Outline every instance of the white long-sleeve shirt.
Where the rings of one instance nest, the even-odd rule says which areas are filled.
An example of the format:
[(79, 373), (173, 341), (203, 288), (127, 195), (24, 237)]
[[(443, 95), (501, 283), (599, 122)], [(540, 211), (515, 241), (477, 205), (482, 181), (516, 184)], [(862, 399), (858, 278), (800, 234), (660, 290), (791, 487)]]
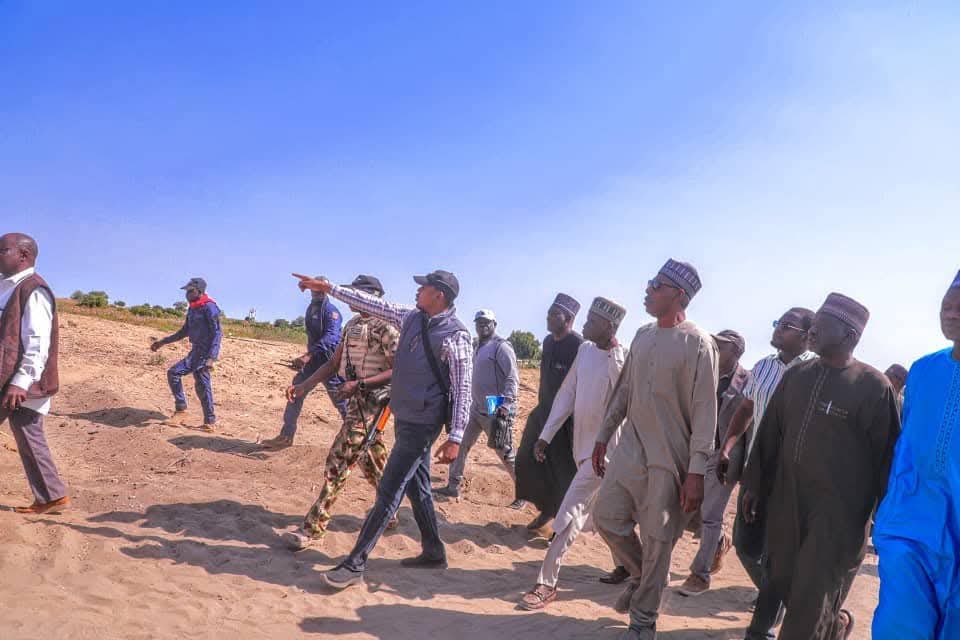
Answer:
[[(48, 359), (53, 327), (53, 301), (45, 290), (37, 289), (30, 296), (22, 315), (21, 332), (21, 341), (24, 352), (18, 368), (10, 382), (11, 385), (27, 390), (41, 378)], [(17, 286), (25, 279), (35, 273), (35, 268), (29, 268), (11, 276), (0, 280), (0, 313), (5, 309)], [(45, 415), (50, 410), (50, 398), (26, 399), (21, 406)]]
[[(573, 455), (578, 465), (591, 458), (604, 416), (607, 403), (616, 384), (626, 359), (627, 349), (619, 345), (609, 350), (601, 350), (593, 342), (585, 341), (580, 346), (576, 357), (555, 398), (548, 418), (539, 437), (549, 443), (570, 416), (574, 416)], [(608, 458), (614, 447), (617, 438), (612, 437), (608, 445)]]

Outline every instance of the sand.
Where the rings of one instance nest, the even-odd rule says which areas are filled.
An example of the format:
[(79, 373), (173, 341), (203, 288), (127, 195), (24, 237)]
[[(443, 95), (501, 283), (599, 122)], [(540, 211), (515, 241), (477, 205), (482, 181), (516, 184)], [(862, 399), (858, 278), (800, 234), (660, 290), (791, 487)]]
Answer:
[[(0, 554), (0, 639), (281, 638), (617, 638), (627, 624), (611, 607), (621, 588), (596, 581), (613, 566), (607, 549), (596, 535), (585, 535), (573, 546), (561, 575), (559, 599), (544, 612), (530, 613), (517, 610), (518, 597), (533, 585), (547, 542), (529, 538), (523, 526), (534, 514), (504, 508), (512, 499), (512, 484), (482, 439), (471, 453), (466, 491), (460, 502), (438, 502), (442, 536), (448, 546), (448, 570), (403, 570), (396, 561), (419, 551), (417, 529), (407, 505), (401, 506), (401, 528), (385, 535), (371, 557), (367, 584), (334, 594), (324, 586), (320, 575), (348, 553), (374, 493), (358, 473), (349, 481), (323, 546), (295, 554), (282, 547), (276, 534), (297, 525), (315, 497), (327, 448), (339, 426), (328, 398), (318, 393), (307, 400), (296, 446), (273, 454), (260, 454), (253, 442), (277, 434), (284, 405), (283, 391), (293, 373), (276, 363), (299, 354), (295, 345), (226, 339), (215, 379), (220, 432), (208, 434), (167, 423), (172, 406), (164, 370), (185, 352), (183, 344), (153, 354), (146, 348), (157, 330), (66, 314), (60, 318), (62, 387), (46, 424), (49, 440), (75, 505), (61, 515), (23, 517), (8, 508), (32, 501), (6, 425), (0, 434)], [(676, 593), (696, 550), (696, 541), (687, 533), (677, 548), (659, 626), (663, 640), (742, 639), (754, 590), (732, 553), (708, 594), (689, 599)], [(859, 621), (854, 638), (866, 638), (877, 591), (876, 556), (869, 555), (847, 604)], [(524, 371), (521, 425), (535, 398), (536, 371)], [(188, 421), (196, 427), (202, 421), (190, 379), (185, 379), (191, 404)], [(445, 481), (446, 467), (434, 466), (435, 482)]]

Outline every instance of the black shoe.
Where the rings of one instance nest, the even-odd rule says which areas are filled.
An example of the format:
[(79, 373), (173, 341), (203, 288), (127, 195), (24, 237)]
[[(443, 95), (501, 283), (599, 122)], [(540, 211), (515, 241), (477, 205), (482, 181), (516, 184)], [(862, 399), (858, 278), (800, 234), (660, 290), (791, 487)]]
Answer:
[(622, 566), (617, 566), (613, 571), (599, 578), (599, 582), (606, 584), (622, 584), (630, 575), (628, 571)]
[(438, 558), (432, 558), (422, 553), (416, 557), (401, 559), (400, 565), (407, 568), (447, 568), (447, 560), (445, 556), (442, 556)]
[(441, 496), (449, 498), (456, 499), (460, 497), (460, 493), (458, 489), (452, 486), (448, 485), (447, 486), (435, 488), (432, 489), (432, 494), (435, 496)]

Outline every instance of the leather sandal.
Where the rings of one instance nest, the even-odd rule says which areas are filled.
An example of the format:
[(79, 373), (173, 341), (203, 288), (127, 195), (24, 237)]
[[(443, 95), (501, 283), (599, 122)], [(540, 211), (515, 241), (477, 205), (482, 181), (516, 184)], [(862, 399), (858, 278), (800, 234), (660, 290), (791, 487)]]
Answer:
[(541, 610), (557, 598), (557, 589), (543, 584), (537, 584), (534, 588), (525, 594), (522, 598), (520, 604), (521, 608), (528, 611)]

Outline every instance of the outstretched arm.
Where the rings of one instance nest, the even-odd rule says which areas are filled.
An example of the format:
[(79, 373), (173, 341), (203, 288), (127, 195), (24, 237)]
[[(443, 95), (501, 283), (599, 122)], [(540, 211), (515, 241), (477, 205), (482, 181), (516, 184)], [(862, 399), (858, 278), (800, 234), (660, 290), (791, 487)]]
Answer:
[(298, 285), (302, 290), (320, 291), (346, 303), (353, 308), (400, 326), (407, 315), (415, 310), (415, 306), (397, 304), (385, 301), (377, 296), (350, 288), (334, 285), (325, 279), (320, 279), (294, 273), (293, 275), (301, 280)]

